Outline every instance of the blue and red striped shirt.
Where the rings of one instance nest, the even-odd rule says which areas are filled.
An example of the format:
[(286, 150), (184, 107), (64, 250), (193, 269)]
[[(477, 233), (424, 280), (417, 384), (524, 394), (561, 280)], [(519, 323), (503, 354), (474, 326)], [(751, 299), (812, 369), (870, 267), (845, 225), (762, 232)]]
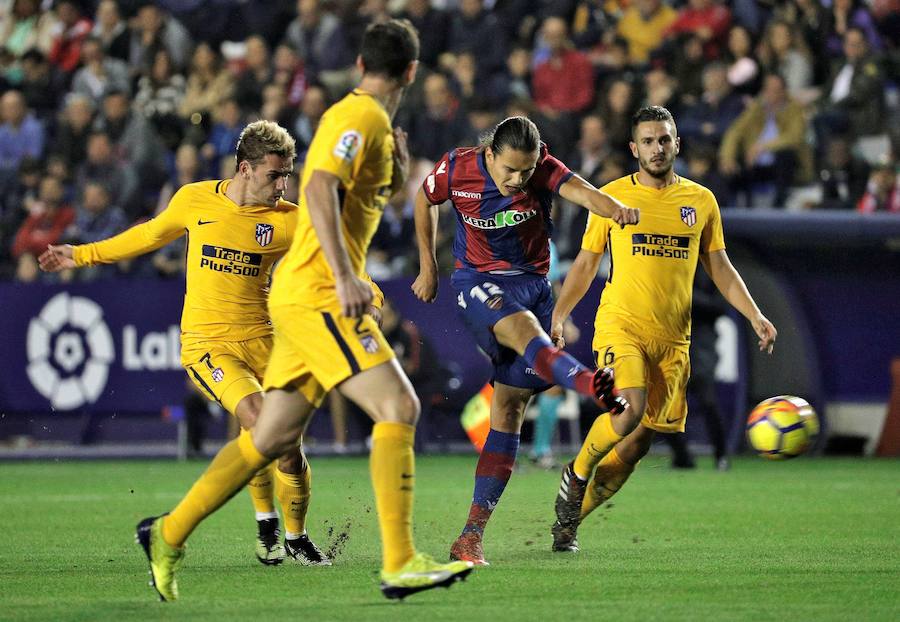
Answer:
[(423, 185), (424, 193), (431, 204), (438, 205), (449, 199), (456, 212), (457, 226), (453, 249), (457, 268), (466, 268), (481, 272), (496, 271), (518, 271), (545, 275), (549, 269), (550, 257), (549, 241), (552, 233), (551, 208), (553, 195), (573, 174), (564, 164), (550, 154), (542, 142), (537, 166), (524, 191), (508, 197), (502, 196), (487, 170), (484, 149), (479, 147), (458, 148), (444, 155), (427, 177)]

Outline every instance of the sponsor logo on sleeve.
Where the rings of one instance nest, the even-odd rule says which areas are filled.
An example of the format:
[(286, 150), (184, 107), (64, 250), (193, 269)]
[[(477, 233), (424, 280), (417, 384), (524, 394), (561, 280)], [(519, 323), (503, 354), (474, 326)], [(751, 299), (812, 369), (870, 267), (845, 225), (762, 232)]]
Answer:
[(343, 160), (352, 161), (355, 157), (362, 145), (363, 141), (362, 135), (357, 130), (347, 130), (341, 134), (333, 149), (333, 154)]

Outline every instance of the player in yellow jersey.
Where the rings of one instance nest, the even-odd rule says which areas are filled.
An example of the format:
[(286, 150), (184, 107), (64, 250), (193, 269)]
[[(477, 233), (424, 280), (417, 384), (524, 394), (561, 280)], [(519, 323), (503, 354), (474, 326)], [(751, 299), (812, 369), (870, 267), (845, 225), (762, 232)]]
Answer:
[(147, 552), (156, 589), (165, 600), (177, 598), (175, 575), (188, 535), (206, 517), (223, 504), (258, 470), (295, 445), (313, 409), (333, 387), (373, 417), (371, 473), (381, 534), (383, 558), (381, 590), (390, 599), (458, 581), (472, 570), (471, 562), (441, 564), (414, 550), (411, 521), (415, 475), (412, 439), (420, 407), (412, 387), (375, 321), (365, 313), (374, 293), (364, 277), (365, 256), (387, 200), (407, 179), (409, 161), (404, 132), (391, 128), (391, 120), (416, 72), (419, 45), (416, 30), (403, 19), (368, 26), (356, 64), (362, 75), (360, 86), (326, 111), (312, 141), (303, 170), (298, 228), (290, 250), (275, 272), (269, 304), (274, 330), (274, 346), (264, 380), (266, 395), (256, 426), (247, 434), (226, 445), (176, 508), (166, 516), (146, 519), (138, 525), (139, 537)]
[[(266, 304), (272, 265), (286, 253), (292, 242), (297, 221), (297, 205), (282, 199), (296, 154), (294, 141), (283, 127), (269, 121), (257, 121), (244, 128), (237, 145), (236, 170), (233, 179), (186, 184), (174, 195), (166, 209), (153, 219), (106, 240), (81, 246), (51, 246), (39, 259), (42, 269), (50, 271), (119, 261), (153, 251), (186, 234), (190, 240), (186, 260), (186, 289), (181, 324), (181, 360), (190, 378), (210, 400), (215, 400), (236, 417), (245, 435), (255, 424), (263, 400), (261, 383), (272, 347), (272, 328)], [(256, 554), (262, 564), (277, 565), (285, 559), (285, 550), (296, 561), (305, 565), (330, 565), (330, 561), (306, 534), (305, 523), (309, 500), (311, 471), (299, 444), (287, 449), (274, 466), (262, 469), (250, 480), (248, 489), (255, 508), (258, 531)], [(285, 527), (285, 546), (281, 544), (278, 516), (273, 503), (273, 488), (282, 508)]]
[(641, 211), (641, 223), (620, 228), (611, 220), (590, 214), (581, 249), (567, 276), (553, 312), (551, 335), (559, 343), (563, 324), (596, 275), (602, 254), (609, 248), (612, 263), (596, 317), (593, 347), (598, 365), (614, 367), (617, 388), (630, 405), (621, 414), (603, 414), (596, 419), (576, 459), (564, 468), (556, 503), (557, 522), (553, 526), (553, 551), (578, 551), (576, 532), (581, 520), (620, 489), (650, 446), (655, 432), (683, 432), (687, 410), (685, 391), (690, 374), (689, 353), (692, 286), (698, 259), (726, 300), (747, 318), (758, 337), (760, 349), (771, 353), (778, 332), (761, 312), (726, 254), (720, 214), (716, 199), (707, 188), (675, 174), (673, 165), (680, 146), (674, 119), (667, 109), (654, 105), (642, 109), (633, 117), (631, 150), (639, 165), (639, 172), (609, 183), (600, 190)]

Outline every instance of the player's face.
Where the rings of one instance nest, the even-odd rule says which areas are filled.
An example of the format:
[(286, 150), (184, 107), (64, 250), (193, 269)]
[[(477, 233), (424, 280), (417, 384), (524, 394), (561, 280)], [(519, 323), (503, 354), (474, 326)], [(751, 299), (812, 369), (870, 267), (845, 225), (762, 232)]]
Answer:
[(254, 204), (275, 206), (279, 200), (283, 198), (287, 188), (288, 179), (293, 170), (293, 162), (291, 158), (281, 157), (274, 154), (268, 154), (263, 161), (253, 168), (247, 163), (246, 172), (249, 176), (248, 185), (248, 197)]
[(665, 178), (671, 170), (680, 148), (680, 140), (676, 135), (675, 125), (668, 121), (646, 121), (638, 124), (634, 134), (634, 139), (630, 144), (633, 155), (638, 159), (641, 170), (654, 177), (660, 179)]
[(508, 149), (496, 153), (487, 147), (485, 155), (488, 171), (502, 196), (510, 196), (522, 192), (526, 184), (534, 172), (539, 155), (538, 151), (530, 152)]

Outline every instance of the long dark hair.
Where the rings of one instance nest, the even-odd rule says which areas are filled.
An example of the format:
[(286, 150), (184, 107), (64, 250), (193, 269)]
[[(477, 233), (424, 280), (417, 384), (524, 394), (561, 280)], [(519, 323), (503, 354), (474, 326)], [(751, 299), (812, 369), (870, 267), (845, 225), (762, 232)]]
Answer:
[(490, 148), (493, 153), (497, 154), (507, 149), (530, 153), (538, 150), (540, 145), (540, 134), (536, 125), (528, 118), (521, 116), (513, 116), (503, 120), (482, 138), (482, 145)]

